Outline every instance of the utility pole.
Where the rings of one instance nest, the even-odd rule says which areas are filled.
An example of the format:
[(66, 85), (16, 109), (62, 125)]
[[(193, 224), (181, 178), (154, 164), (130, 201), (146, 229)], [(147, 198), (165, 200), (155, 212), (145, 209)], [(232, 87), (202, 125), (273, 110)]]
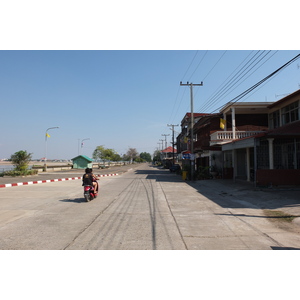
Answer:
[(171, 135), (169, 134), (162, 134), (162, 136), (165, 136), (165, 148), (167, 148), (167, 136)]
[(182, 82), (180, 82), (180, 86), (190, 86), (190, 92), (191, 110), (190, 126), (191, 134), (191, 180), (193, 180), (194, 174), (195, 165), (194, 164), (194, 134), (193, 130), (194, 122), (193, 101), (193, 86), (203, 86), (203, 82), (202, 82), (199, 84), (195, 84), (187, 82), (186, 84), (182, 84)]
[(162, 139), (158, 140), (161, 142), (162, 146), (162, 152), (163, 150), (163, 144), (164, 140)]
[(175, 164), (175, 160), (174, 149), (174, 143), (175, 145), (174, 140), (174, 130), (175, 132), (174, 128), (175, 126), (179, 126), (180, 125), (168, 124), (166, 125), (173, 128), (172, 129), (170, 128), (172, 131), (172, 145), (173, 151), (172, 149), (173, 153), (173, 165)]

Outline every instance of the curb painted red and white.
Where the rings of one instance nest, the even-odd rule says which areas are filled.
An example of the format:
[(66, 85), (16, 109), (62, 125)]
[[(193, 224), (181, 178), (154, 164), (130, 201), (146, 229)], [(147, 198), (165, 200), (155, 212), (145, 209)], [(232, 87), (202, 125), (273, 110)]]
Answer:
[[(26, 182), (17, 183), (5, 184), (0, 184), (0, 188), (11, 187), (17, 186), (28, 185), (44, 183), (57, 182), (62, 181), (77, 180), (83, 178), (81, 177), (74, 177), (70, 178), (64, 178), (56, 179), (42, 180)], [(115, 173), (117, 174), (108, 174), (100, 175), (97, 177), (105, 177), (112, 176), (116, 176), (119, 174)]]

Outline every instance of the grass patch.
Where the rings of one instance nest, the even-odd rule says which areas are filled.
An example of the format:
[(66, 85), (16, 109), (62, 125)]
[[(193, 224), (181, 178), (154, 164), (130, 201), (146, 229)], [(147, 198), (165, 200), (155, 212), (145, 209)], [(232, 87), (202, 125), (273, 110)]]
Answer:
[(287, 214), (281, 211), (271, 210), (264, 210), (264, 214), (269, 218), (274, 221), (291, 222), (297, 217), (299, 217), (293, 215)]
[(6, 171), (0, 174), (1, 177), (6, 176), (16, 177), (21, 176), (27, 176), (34, 175), (38, 174), (38, 170), (24, 170), (20, 171), (14, 170), (10, 170), (12, 171)]

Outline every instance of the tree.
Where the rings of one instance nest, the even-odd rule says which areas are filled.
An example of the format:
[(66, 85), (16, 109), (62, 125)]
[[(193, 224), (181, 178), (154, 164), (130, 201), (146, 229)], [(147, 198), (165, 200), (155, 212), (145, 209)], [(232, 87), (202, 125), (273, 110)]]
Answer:
[(146, 161), (149, 162), (151, 162), (152, 158), (151, 160), (151, 155), (149, 153), (143, 152), (140, 154), (140, 158), (141, 158)]
[(129, 149), (126, 154), (127, 157), (129, 157), (131, 162), (134, 160), (138, 157), (138, 153), (136, 149), (134, 148), (129, 148)]
[(153, 155), (153, 161), (156, 162), (160, 162), (161, 160), (161, 152), (158, 150), (156, 150)]
[(10, 160), (11, 160), (13, 165), (15, 166), (15, 170), (18, 171), (26, 171), (28, 168), (29, 162), (30, 162), (32, 157), (32, 153), (27, 153), (27, 151), (19, 150), (21, 151), (16, 152), (12, 155), (11, 156)]
[(121, 160), (121, 158), (119, 154), (113, 149), (104, 148), (104, 146), (97, 146), (93, 153), (93, 159), (98, 159), (110, 161), (117, 161)]

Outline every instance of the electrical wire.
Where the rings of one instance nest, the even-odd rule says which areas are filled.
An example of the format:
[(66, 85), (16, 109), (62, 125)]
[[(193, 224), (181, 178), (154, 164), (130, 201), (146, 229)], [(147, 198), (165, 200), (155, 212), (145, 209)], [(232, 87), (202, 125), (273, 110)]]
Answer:
[(228, 93), (232, 92), (233, 87), (246, 75), (244, 74), (248, 69), (263, 53), (258, 53), (262, 51), (257, 51), (240, 69), (228, 82), (224, 83), (224, 86), (211, 97), (199, 110), (203, 110), (208, 109), (209, 106), (214, 104), (219, 99), (217, 98), (223, 97), (226, 92)]
[[(273, 53), (271, 57), (268, 58), (264, 61), (250, 74), (242, 81), (241, 80), (255, 67), (272, 52), (270, 50), (252, 66), (252, 64), (266, 51), (262, 51), (264, 52), (262, 53), (253, 61), (251, 63), (243, 72), (241, 77), (239, 77), (237, 81), (236, 81), (232, 84), (224, 91), (223, 91), (221, 95), (220, 94), (220, 93), (214, 97), (214, 101), (212, 98), (210, 101), (211, 102), (207, 102), (202, 109), (207, 109), (217, 102), (221, 97), (225, 97), (239, 86), (254, 73), (268, 61), (274, 55), (279, 51), (275, 51), (275, 53)], [(239, 82), (240, 82), (234, 89), (232, 88)], [(227, 94), (224, 93), (228, 92), (227, 93)], [(219, 96), (218, 97), (218, 98), (215, 97)]]
[(300, 54), (298, 54), (292, 59), (270, 74), (252, 86), (245, 91), (228, 102), (226, 104), (215, 110), (214, 111), (220, 110), (220, 109), (229, 104), (233, 104), (237, 102), (248, 94), (262, 84), (275, 75), (280, 72), (288, 66), (295, 61), (300, 58)]
[(220, 58), (219, 59), (207, 74), (203, 79), (202, 81), (204, 81), (213, 70), (223, 57), (226, 53), (227, 51), (228, 50), (224, 51)]
[[(219, 86), (215, 92), (208, 98), (208, 102), (209, 101), (213, 98), (214, 98), (221, 93), (223, 89), (227, 86), (227, 81), (231, 82), (229, 80), (229, 79), (236, 71), (245, 61), (252, 53), (254, 51), (251, 51), (247, 56), (233, 71)], [(200, 112), (201, 107), (200, 109), (198, 109)]]
[(208, 51), (208, 49), (204, 54), (202, 58), (196, 67), (194, 71), (191, 75), (188, 81), (190, 81), (192, 77), (196, 71), (199, 67), (206, 55)]
[[(169, 121), (168, 123), (173, 123), (171, 122), (170, 121), (171, 119), (175, 108), (177, 103), (180, 89), (180, 85), (178, 88), (178, 89), (174, 104), (172, 110), (171, 114), (169, 118)], [(192, 60), (183, 76), (181, 81), (183, 81), (184, 78), (189, 70), (197, 55), (199, 51), (197, 50)], [(179, 109), (181, 105), (185, 91), (184, 91), (178, 106), (176, 111), (175, 116), (176, 116)]]

